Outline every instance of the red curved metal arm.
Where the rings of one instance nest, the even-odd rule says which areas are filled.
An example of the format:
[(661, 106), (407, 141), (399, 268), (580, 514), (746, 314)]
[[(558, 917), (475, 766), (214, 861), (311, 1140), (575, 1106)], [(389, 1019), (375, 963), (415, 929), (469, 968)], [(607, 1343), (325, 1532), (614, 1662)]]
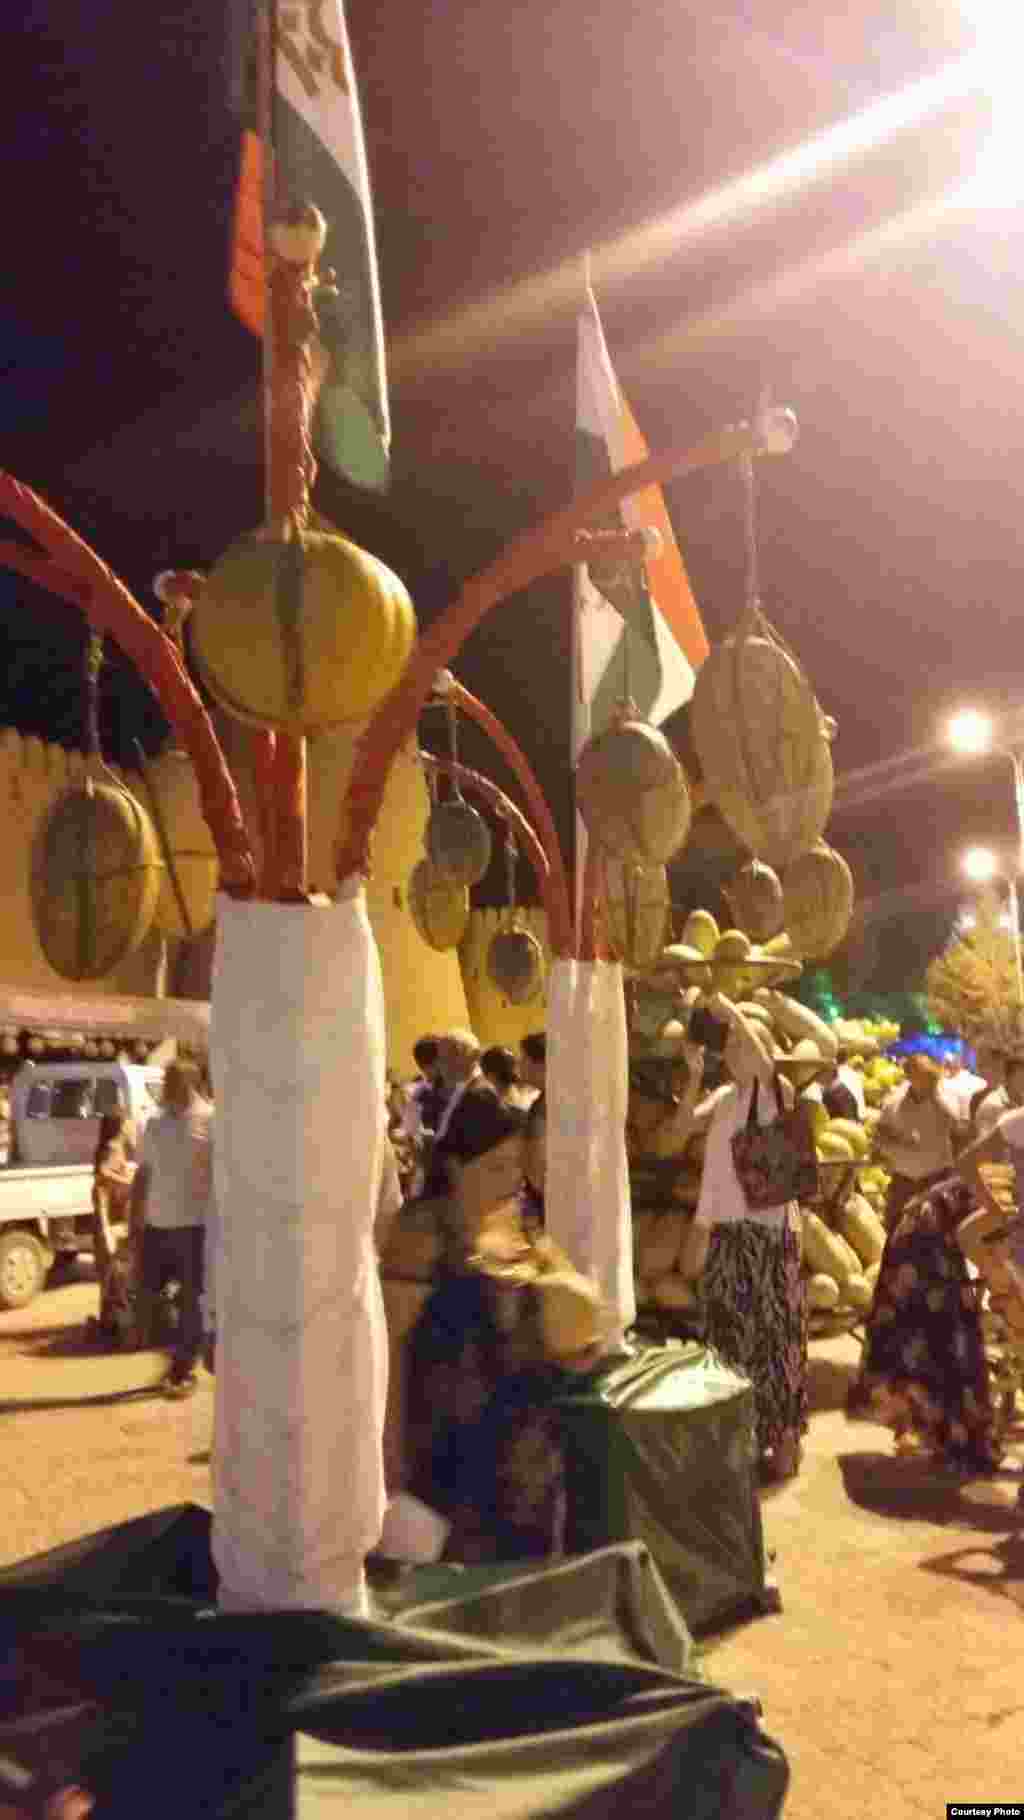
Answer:
[(378, 709), (358, 743), (343, 811), (336, 851), (336, 872), (339, 880), (369, 869), (369, 837), (381, 806), (389, 769), (431, 694), (437, 673), (450, 665), (468, 636), (495, 605), (550, 572), (579, 559), (576, 536), (589, 522), (604, 515), (632, 493), (672, 477), (736, 459), (758, 451), (758, 440), (749, 426), (743, 425), (706, 437), (696, 444), (663, 452), (616, 474), (512, 541), (486, 569), (468, 581), (442, 616), (423, 634), (401, 681)]
[(553, 953), (564, 954), (572, 951), (572, 911), (567, 878), (560, 843), (548, 805), (528, 759), (511, 733), (498, 716), (456, 680), (447, 690), (444, 699), (452, 702), (487, 733), (507, 762), (522, 787), (532, 819), (550, 867), (549, 903), (548, 908), (549, 939)]
[(147, 683), (192, 760), (196, 773), (203, 813), (218, 851), (222, 888), (236, 897), (253, 895), (257, 872), (236, 789), (211, 721), (172, 644), (99, 557), (32, 489), (0, 470), (0, 509), (26, 530), (48, 554), (42, 556), (10, 542), (0, 546), (0, 561), (79, 608), (95, 631), (111, 636)]
[(425, 768), (451, 778), (466, 789), (481, 796), (515, 831), (521, 840), (536, 874), (547, 914), (550, 935), (552, 904), (552, 874), (545, 850), (534, 828), (505, 792), (490, 780), (458, 761), (421, 752), (419, 757)]

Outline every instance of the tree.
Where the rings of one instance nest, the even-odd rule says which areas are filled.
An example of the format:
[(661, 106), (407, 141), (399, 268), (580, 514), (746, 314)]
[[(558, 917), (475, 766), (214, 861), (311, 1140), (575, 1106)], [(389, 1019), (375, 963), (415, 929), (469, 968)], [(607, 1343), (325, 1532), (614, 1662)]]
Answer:
[(1003, 1046), (1019, 1043), (1024, 1033), (1024, 1019), (1018, 1004), (1014, 947), (1011, 934), (1004, 926), (998, 896), (992, 892), (980, 896), (971, 927), (961, 926), (926, 971), (926, 995), (929, 1012), (943, 1028), (961, 1033), (971, 1041)]

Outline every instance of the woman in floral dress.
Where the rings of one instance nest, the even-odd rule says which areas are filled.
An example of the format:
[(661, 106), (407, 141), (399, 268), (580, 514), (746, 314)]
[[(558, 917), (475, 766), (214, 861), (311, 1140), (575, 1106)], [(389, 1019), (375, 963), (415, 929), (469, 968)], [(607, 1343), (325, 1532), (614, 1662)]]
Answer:
[(850, 1414), (873, 1414), (893, 1429), (898, 1452), (927, 1452), (956, 1469), (985, 1473), (998, 1467), (1000, 1453), (981, 1328), (979, 1288), (971, 1281), (955, 1232), (976, 1206), (974, 1194), (952, 1175), (909, 1203), (888, 1239), (882, 1259), (865, 1344), (860, 1375), (849, 1402)]
[(444, 1517), (451, 1527), (444, 1556), (462, 1562), (556, 1556), (563, 1551), (566, 1511), (565, 1466), (556, 1398), (573, 1376), (595, 1368), (607, 1320), (595, 1287), (573, 1270), (549, 1240), (527, 1229), (518, 1197), (522, 1186), (525, 1113), (501, 1104), (491, 1091), (469, 1089), (460, 1102), (436, 1154), (449, 1179), (447, 1252), (435, 1287), (408, 1339), (405, 1362), (404, 1487)]

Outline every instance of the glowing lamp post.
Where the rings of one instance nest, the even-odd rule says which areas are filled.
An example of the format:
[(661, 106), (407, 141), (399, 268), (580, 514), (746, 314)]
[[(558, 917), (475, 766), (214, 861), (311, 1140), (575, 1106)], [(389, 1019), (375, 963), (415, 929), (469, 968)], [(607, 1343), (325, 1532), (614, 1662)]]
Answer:
[(962, 860), (962, 869), (967, 878), (977, 885), (984, 886), (1001, 877), (1007, 886), (1009, 901), (1009, 919), (1013, 942), (1018, 1006), (1024, 1007), (1024, 963), (1022, 953), (1017, 885), (1012, 868), (1005, 875), (1001, 873), (997, 856), (989, 849), (974, 846), (966, 851)]

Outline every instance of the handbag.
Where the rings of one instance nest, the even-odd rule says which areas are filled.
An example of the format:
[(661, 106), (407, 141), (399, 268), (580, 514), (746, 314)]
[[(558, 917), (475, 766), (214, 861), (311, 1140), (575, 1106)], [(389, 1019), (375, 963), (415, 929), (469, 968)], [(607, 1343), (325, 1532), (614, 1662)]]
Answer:
[(752, 1090), (749, 1114), (744, 1126), (732, 1136), (731, 1145), (734, 1167), (749, 1210), (756, 1211), (777, 1207), (791, 1200), (807, 1201), (819, 1193), (819, 1172), (813, 1132), (807, 1107), (801, 1104), (788, 1111), (783, 1105), (778, 1083), (774, 1083), (778, 1115), (764, 1126), (757, 1122), (758, 1084), (755, 1080)]

